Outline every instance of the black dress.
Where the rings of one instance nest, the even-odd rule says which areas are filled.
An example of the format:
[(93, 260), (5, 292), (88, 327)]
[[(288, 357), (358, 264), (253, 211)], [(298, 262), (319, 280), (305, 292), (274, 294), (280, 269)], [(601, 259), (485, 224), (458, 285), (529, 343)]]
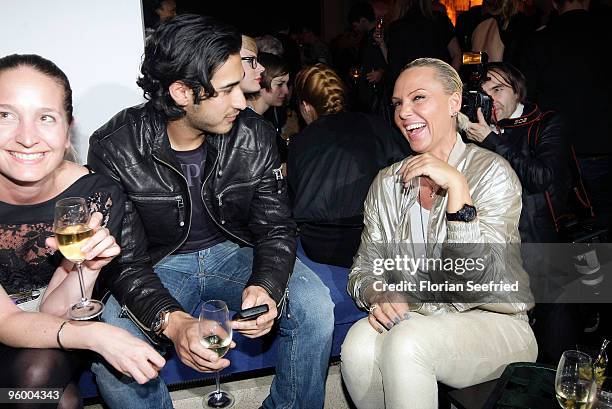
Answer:
[[(91, 173), (81, 177), (57, 197), (41, 203), (30, 205), (16, 205), (0, 202), (0, 283), (9, 294), (43, 287), (47, 285), (62, 260), (61, 253), (52, 251), (45, 246), (45, 239), (53, 235), (54, 206), (58, 200), (69, 197), (84, 197), (88, 202), (91, 212), (97, 211), (103, 214), (103, 225), (108, 228), (118, 243), (125, 200), (122, 190), (113, 180), (103, 175)], [(86, 352), (68, 352), (57, 349), (39, 349), (13, 348), (0, 344), (0, 360), (4, 366), (0, 374), (0, 386), (10, 388), (62, 388), (62, 407), (82, 407), (78, 384), (78, 378), (87, 359)], [(49, 407), (49, 404), (30, 404), (27, 408), (42, 407)]]

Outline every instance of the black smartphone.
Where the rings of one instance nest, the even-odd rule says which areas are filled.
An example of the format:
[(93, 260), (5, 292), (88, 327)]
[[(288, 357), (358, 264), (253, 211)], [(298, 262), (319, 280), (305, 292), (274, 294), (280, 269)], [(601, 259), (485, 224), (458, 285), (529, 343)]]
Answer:
[(232, 319), (234, 321), (242, 321), (253, 320), (269, 311), (269, 308), (267, 304), (257, 306), (242, 310), (235, 314)]

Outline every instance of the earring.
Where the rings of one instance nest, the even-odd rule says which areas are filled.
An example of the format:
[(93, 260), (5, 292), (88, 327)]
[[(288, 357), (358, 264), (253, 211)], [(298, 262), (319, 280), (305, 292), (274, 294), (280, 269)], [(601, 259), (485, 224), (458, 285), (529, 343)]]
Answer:
[(459, 112), (453, 112), (451, 115), (451, 117), (457, 117), (458, 113)]

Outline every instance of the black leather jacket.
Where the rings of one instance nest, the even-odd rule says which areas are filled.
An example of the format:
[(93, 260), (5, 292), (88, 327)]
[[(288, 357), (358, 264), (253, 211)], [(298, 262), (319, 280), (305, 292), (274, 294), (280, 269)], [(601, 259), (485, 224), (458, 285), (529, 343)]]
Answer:
[[(501, 135), (491, 132), (483, 142), (482, 146), (499, 154), (509, 161), (519, 178), (523, 188), (522, 197), (523, 204), (519, 227), (522, 242), (557, 242), (558, 238), (551, 213), (550, 205), (558, 214), (565, 212), (570, 185), (569, 178), (569, 169), (570, 153), (566, 129), (559, 116), (551, 112), (543, 114), (536, 105), (527, 103), (524, 107), (522, 117), (501, 120), (498, 124), (503, 131)], [(545, 191), (549, 194), (550, 202), (549, 206)]]
[(180, 247), (187, 238), (191, 222), (191, 200), (203, 200), (205, 208), (222, 231), (232, 240), (240, 244), (254, 247), (253, 272), (246, 286), (257, 285), (266, 289), (277, 303), (281, 304), (285, 298), (287, 283), (295, 261), (296, 239), (296, 227), (290, 216), (286, 184), (280, 172), (280, 164), (274, 142), (276, 134), (274, 128), (259, 115), (248, 109), (241, 112), (229, 133), (224, 135), (210, 135), (206, 137), (207, 150), (202, 198), (191, 198), (186, 180), (180, 170), (180, 166), (170, 146), (164, 118), (147, 104), (122, 110), (91, 136), (88, 163), (95, 171), (109, 175), (121, 183), (134, 209), (124, 223), (121, 240), (122, 251), (120, 268), (100, 275), (102, 285), (109, 289), (136, 323), (147, 332), (158, 311), (164, 308), (181, 308), (163, 287), (151, 267)]

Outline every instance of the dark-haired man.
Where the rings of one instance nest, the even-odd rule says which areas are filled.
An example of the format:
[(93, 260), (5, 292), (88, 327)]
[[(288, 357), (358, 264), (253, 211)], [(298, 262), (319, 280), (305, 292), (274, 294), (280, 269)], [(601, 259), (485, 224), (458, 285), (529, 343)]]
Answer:
[(374, 101), (379, 102), (380, 98), (385, 98), (382, 87), (383, 87), (382, 79), (385, 72), (386, 64), (386, 46), (381, 37), (383, 32), (377, 31), (375, 16), (373, 8), (370, 3), (363, 2), (357, 3), (349, 10), (348, 21), (354, 31), (360, 34), (362, 39), (359, 45), (357, 60), (357, 64), (362, 70), (361, 77), (354, 81), (357, 100), (356, 110), (367, 112), (378, 113), (380, 106), (375, 106)]
[[(274, 143), (275, 131), (265, 120), (245, 108), (246, 102), (239, 86), (244, 74), (240, 58), (241, 36), (234, 29), (207, 17), (183, 14), (162, 25), (148, 40), (138, 83), (149, 100), (146, 104), (123, 110), (97, 131), (90, 140), (89, 163), (96, 171), (108, 174), (121, 182), (133, 205), (129, 217), (142, 220), (142, 225), (125, 220), (121, 241), (123, 253), (117, 267), (107, 273), (102, 284), (113, 292), (102, 319), (138, 333), (135, 323), (153, 339), (170, 339), (183, 363), (201, 371), (211, 371), (227, 367), (230, 362), (201, 346), (197, 320), (189, 315), (203, 299), (223, 299), (233, 311), (267, 303), (269, 312), (252, 321), (232, 323), (234, 329), (249, 337), (258, 337), (270, 331), (275, 318), (279, 317), (280, 337), (276, 376), (263, 407), (323, 407), (325, 380), (333, 330), (333, 307), (328, 290), (316, 275), (295, 258), (296, 232), (287, 204), (286, 185), (280, 173), (280, 164)], [(100, 363), (92, 367), (104, 399), (112, 407), (172, 407), (167, 389), (161, 380), (139, 385), (116, 376)], [(127, 261), (134, 259), (149, 259), (156, 268), (131, 269)]]

